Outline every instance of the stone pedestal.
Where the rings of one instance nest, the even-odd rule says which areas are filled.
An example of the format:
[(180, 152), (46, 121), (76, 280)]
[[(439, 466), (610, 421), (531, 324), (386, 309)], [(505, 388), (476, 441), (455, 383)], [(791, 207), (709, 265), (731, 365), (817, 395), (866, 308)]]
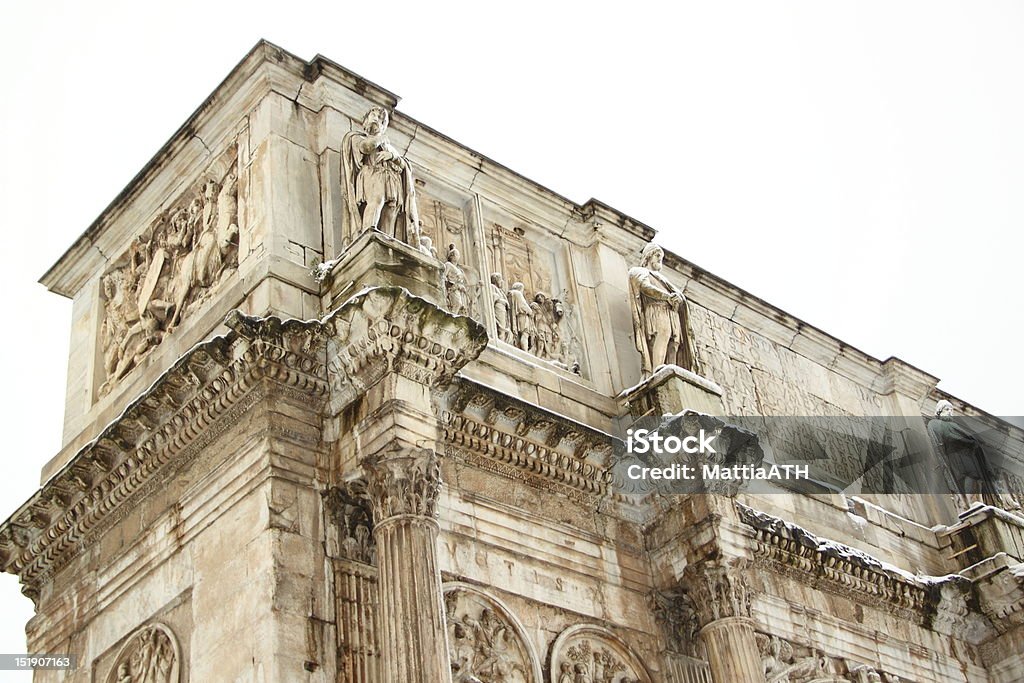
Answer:
[(441, 482), (437, 456), (429, 449), (412, 450), (396, 448), (364, 463), (368, 493), (374, 516), (374, 534), (377, 550), (380, 641), (381, 683), (443, 683), (451, 681), (442, 598), (442, 590), (436, 547), (439, 528), (435, 518), (435, 508)]
[(688, 410), (719, 416), (724, 415), (723, 390), (718, 385), (694, 373), (674, 365), (665, 365), (657, 369), (653, 375), (640, 383), (622, 392), (617, 399), (625, 404), (631, 416), (636, 419), (647, 416), (670, 413), (675, 414)]
[(363, 233), (349, 245), (337, 260), (326, 276), (328, 285), (324, 309), (333, 309), (364, 288), (379, 286), (398, 286), (437, 305), (444, 305), (445, 301), (442, 280), (443, 266), (439, 260), (376, 230), (370, 230)]

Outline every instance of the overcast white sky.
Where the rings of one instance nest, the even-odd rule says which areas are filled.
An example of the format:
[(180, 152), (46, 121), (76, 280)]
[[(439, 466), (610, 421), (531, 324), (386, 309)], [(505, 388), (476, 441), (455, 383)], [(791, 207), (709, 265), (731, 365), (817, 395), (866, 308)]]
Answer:
[[(677, 253), (877, 358), (895, 355), (943, 379), (939, 386), (994, 414), (1022, 414), (1018, 359), (1024, 323), (1019, 294), (1024, 217), (1024, 5), (1014, 2), (762, 2), (548, 2), (488, 3), (377, 3), (177, 2), (167, 6), (135, 3), (17, 3), (6, 6), (0, 33), (0, 182), (5, 228), (0, 270), (6, 312), (0, 367), (8, 388), (0, 397), (8, 452), (0, 487), (0, 520), (36, 490), (39, 467), (59, 449), (71, 304), (35, 282), (262, 36), (307, 59), (319, 52), (403, 97), (398, 109), (579, 203), (593, 196), (660, 230), (660, 241)], [(0, 652), (24, 652), (23, 624), (32, 611), (11, 577), (0, 583)]]

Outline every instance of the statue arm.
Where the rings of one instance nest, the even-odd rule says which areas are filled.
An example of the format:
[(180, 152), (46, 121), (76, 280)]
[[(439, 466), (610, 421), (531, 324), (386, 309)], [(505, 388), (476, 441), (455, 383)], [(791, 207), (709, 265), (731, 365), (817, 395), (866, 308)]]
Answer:
[(665, 301), (670, 301), (673, 294), (679, 293), (671, 290), (667, 291), (660, 286), (650, 273), (649, 271), (642, 271), (634, 274), (635, 280), (635, 287), (640, 294), (654, 300)]

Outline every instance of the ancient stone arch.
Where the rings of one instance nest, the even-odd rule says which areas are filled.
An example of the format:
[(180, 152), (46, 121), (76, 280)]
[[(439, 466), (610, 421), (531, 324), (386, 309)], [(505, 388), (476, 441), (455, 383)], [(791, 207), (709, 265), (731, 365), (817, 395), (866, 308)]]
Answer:
[(539, 657), (523, 625), (506, 604), (495, 596), (472, 585), (459, 582), (450, 582), (443, 585), (450, 654), (454, 682), (473, 680), (472, 675), (482, 680), (499, 680), (511, 683), (542, 683), (543, 677)]
[(552, 644), (550, 654), (550, 683), (576, 683), (579, 679), (594, 683), (654, 683), (652, 678), (639, 658), (623, 640), (604, 627), (593, 624), (577, 624), (564, 630)]
[(136, 630), (121, 647), (106, 679), (106, 683), (179, 683), (180, 677), (181, 655), (177, 640), (169, 627), (160, 623), (151, 623)]

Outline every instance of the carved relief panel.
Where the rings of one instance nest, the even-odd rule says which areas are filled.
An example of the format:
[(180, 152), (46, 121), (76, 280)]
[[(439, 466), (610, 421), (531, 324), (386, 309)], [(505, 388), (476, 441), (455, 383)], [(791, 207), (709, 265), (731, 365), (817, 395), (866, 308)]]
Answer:
[(98, 393), (101, 397), (130, 372), (180, 324), (188, 310), (207, 298), (214, 287), (233, 273), (238, 265), (238, 215), (237, 148), (232, 146), (183, 193), (155, 217), (101, 278), (101, 300), (103, 319), (99, 333), (102, 358)]
[(550, 663), (550, 683), (651, 683), (652, 679), (639, 659), (625, 643), (609, 631), (596, 625), (577, 625), (564, 630), (553, 644)]
[(538, 228), (497, 214), (487, 222), (487, 252), (491, 273), (489, 279), (489, 305), (493, 306), (497, 340), (531, 354), (564, 370), (588, 377), (584, 355), (579, 303), (571, 280), (565, 247), (545, 238)]
[(481, 299), (484, 280), (479, 265), (477, 241), (474, 237), (471, 220), (472, 200), (441, 187), (435, 182), (428, 182), (419, 190), (420, 218), (420, 250), (438, 259), (443, 265), (444, 290), (448, 309), (457, 315), (465, 315), (484, 321)]
[(122, 647), (107, 678), (105, 683), (177, 683), (180, 679), (180, 652), (175, 637), (168, 627), (157, 623), (145, 627), (137, 631)]
[(461, 584), (447, 584), (444, 593), (449, 652), (453, 683), (541, 683), (540, 664), (532, 653), (523, 627), (497, 600), (472, 587)]

